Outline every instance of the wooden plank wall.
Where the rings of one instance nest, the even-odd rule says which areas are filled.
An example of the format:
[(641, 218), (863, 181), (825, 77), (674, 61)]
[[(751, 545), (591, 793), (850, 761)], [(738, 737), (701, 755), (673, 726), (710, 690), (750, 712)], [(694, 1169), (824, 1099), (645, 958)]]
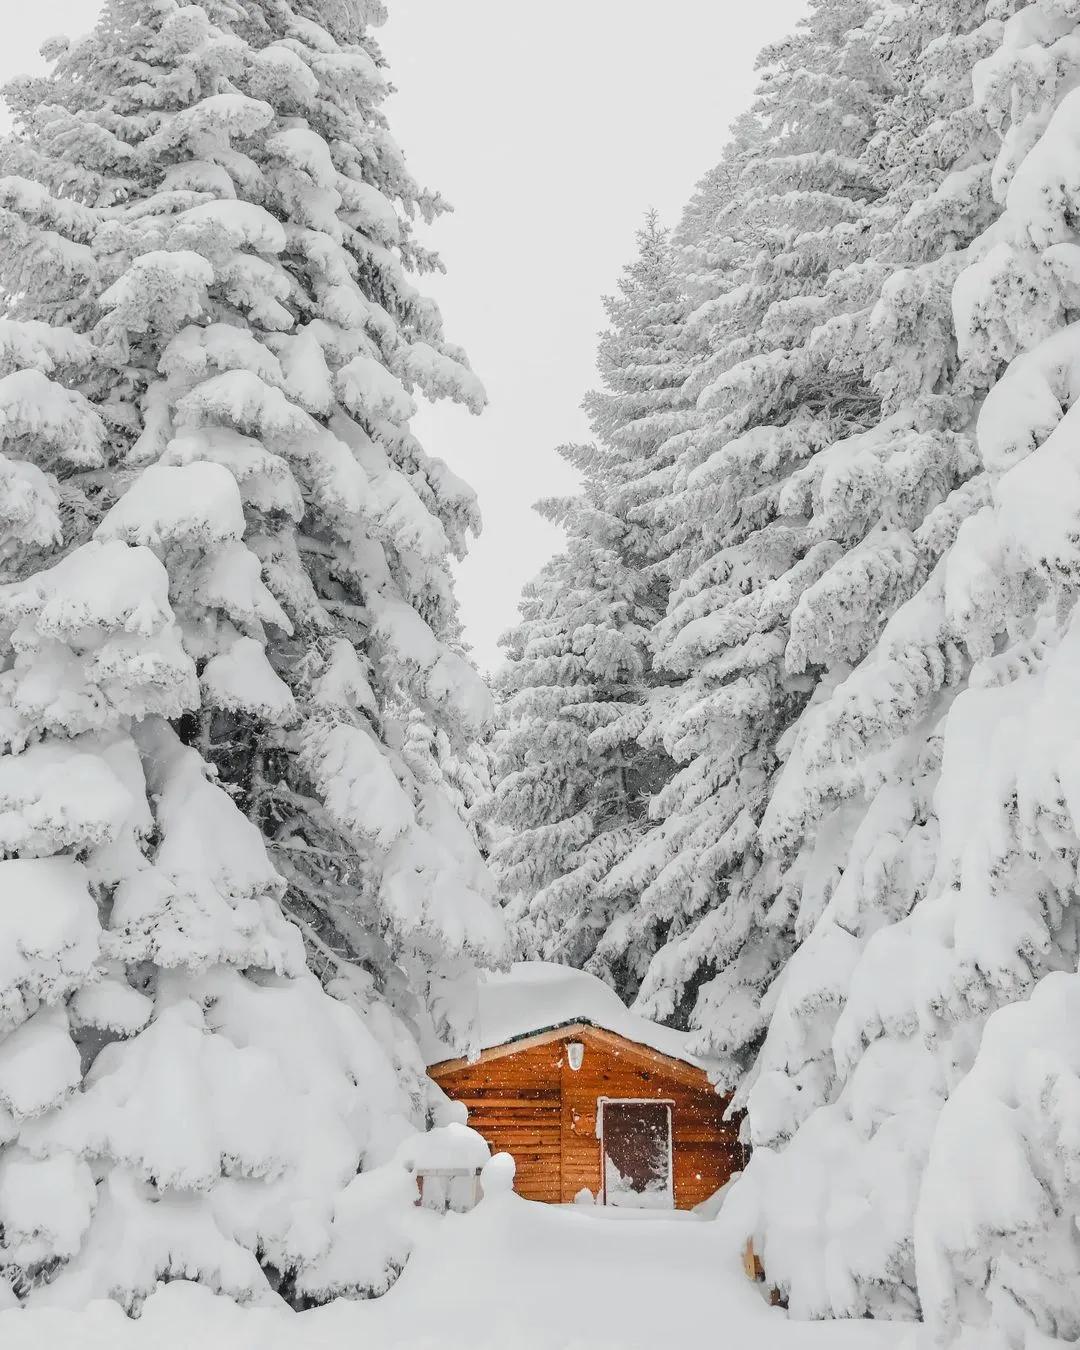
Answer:
[(482, 1061), (448, 1073), (436, 1075), (436, 1081), (450, 1097), (467, 1105), (470, 1125), (485, 1137), (493, 1152), (505, 1151), (513, 1155), (517, 1164), (515, 1190), (525, 1198), (556, 1203), (560, 1200), (561, 1150), (560, 1069), (564, 1054), (562, 1042), (533, 1046), (489, 1062)]
[(585, 1029), (580, 1037), (586, 1046), (581, 1069), (574, 1072), (564, 1060), (562, 1067), (563, 1124), (562, 1157), (562, 1200), (570, 1202), (584, 1185), (597, 1194), (601, 1183), (601, 1157), (597, 1118), (599, 1098), (639, 1098), (672, 1102), (675, 1207), (685, 1209), (704, 1201), (742, 1165), (736, 1127), (722, 1121), (727, 1101), (716, 1094), (704, 1073), (683, 1064), (673, 1073), (668, 1061), (610, 1035)]
[[(528, 1199), (569, 1203), (583, 1187), (598, 1195), (601, 1187), (601, 1157), (597, 1115), (600, 1098), (637, 1098), (672, 1101), (675, 1207), (690, 1208), (706, 1199), (742, 1165), (736, 1126), (722, 1120), (727, 1099), (717, 1096), (704, 1073), (599, 1030), (584, 1029), (469, 1064), (432, 1072), (447, 1094), (469, 1108), (469, 1123), (487, 1139), (493, 1151), (511, 1152), (517, 1162), (516, 1191)], [(585, 1043), (581, 1069), (569, 1068), (565, 1047), (573, 1039)]]

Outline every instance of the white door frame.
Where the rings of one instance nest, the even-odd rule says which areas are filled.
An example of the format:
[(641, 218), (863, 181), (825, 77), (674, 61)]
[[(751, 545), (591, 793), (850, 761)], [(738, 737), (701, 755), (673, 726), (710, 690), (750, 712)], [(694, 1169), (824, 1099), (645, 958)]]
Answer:
[(667, 1141), (668, 1145), (668, 1183), (667, 1192), (673, 1209), (674, 1203), (673, 1110), (675, 1103), (673, 1098), (645, 1098), (641, 1097), (623, 1098), (602, 1096), (597, 1099), (598, 1103), (597, 1120), (597, 1133), (600, 1143), (601, 1193), (603, 1204), (607, 1206), (607, 1183), (606, 1154), (604, 1140), (604, 1109), (609, 1104), (621, 1106), (626, 1105), (639, 1105), (662, 1106), (667, 1107), (668, 1123)]

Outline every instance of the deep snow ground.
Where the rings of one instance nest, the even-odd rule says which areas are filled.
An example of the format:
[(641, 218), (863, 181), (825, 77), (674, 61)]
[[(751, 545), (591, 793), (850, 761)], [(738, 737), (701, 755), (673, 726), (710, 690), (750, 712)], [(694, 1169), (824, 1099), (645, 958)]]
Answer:
[(440, 1218), (418, 1213), (417, 1248), (401, 1279), (384, 1298), (365, 1303), (343, 1301), (303, 1314), (265, 1310), (244, 1311), (196, 1286), (172, 1283), (148, 1301), (140, 1321), (128, 1321), (115, 1305), (99, 1303), (80, 1313), (41, 1309), (0, 1313), (0, 1343), (4, 1350), (244, 1350), (552, 1350), (666, 1350), (704, 1343), (757, 1350), (907, 1350), (910, 1327), (862, 1322), (798, 1324), (768, 1306), (740, 1271), (738, 1230), (722, 1216), (714, 1222), (686, 1214), (668, 1217), (590, 1208), (543, 1206), (506, 1193), (489, 1196), (469, 1215)]

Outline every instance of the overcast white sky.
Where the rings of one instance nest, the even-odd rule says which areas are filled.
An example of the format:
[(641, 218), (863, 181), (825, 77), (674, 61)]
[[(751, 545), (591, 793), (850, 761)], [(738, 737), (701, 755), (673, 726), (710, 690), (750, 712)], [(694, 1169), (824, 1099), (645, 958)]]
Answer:
[[(468, 636), (483, 669), (498, 663), (497, 636), (514, 621), (521, 586), (559, 545), (559, 534), (530, 511), (533, 500), (571, 487), (573, 478), (554, 452), (556, 445), (588, 436), (578, 402), (593, 382), (595, 337), (604, 320), (599, 297), (614, 288), (621, 266), (632, 256), (634, 231), (651, 205), (673, 224), (695, 181), (718, 159), (727, 126), (754, 90), (753, 59), (761, 45), (787, 32), (805, 8), (805, 0), (547, 0), (539, 6), (511, 0), (388, 0), (392, 18), (380, 36), (398, 91), (389, 108), (393, 128), (416, 174), (451, 200), (457, 210), (431, 232), (449, 271), (428, 285), (442, 305), (449, 337), (465, 346), (490, 395), (490, 408), (478, 419), (452, 406), (424, 409), (417, 429), (430, 452), (441, 455), (478, 490), (486, 525), (458, 579)], [(0, 80), (37, 65), (37, 48), (51, 34), (85, 31), (96, 15), (99, 0), (0, 0), (3, 16)]]

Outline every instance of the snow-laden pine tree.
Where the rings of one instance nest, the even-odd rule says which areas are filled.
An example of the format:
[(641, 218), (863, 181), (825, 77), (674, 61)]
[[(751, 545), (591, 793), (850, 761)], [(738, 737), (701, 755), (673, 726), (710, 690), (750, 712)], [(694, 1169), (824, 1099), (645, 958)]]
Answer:
[[(972, 100), (970, 71), (993, 44), (979, 0), (965, 7), (923, 0), (889, 11), (874, 36), (897, 92), (881, 109), (876, 146), (888, 187), (879, 203), (871, 264), (882, 279), (874, 308), (838, 330), (850, 353), (882, 396), (882, 420), (869, 434), (838, 444), (793, 483), (796, 490), (809, 493), (815, 519), (856, 543), (800, 601), (784, 660), (794, 671), (816, 661), (825, 671), (813, 704), (782, 750), (788, 761), (767, 810), (761, 837), (798, 891), (797, 936), (806, 939), (823, 915), (842, 916), (849, 937), (861, 930), (860, 912), (883, 902), (884, 888), (908, 889), (891, 903), (909, 907), (924, 878), (908, 849), (925, 852), (922, 830), (937, 760), (934, 740), (906, 742), (886, 720), (859, 729), (876, 737), (873, 760), (837, 753), (836, 730), (816, 742), (821, 762), (809, 773), (804, 754), (805, 728), (816, 724), (849, 670), (871, 651), (883, 626), (924, 582), (963, 521), (985, 498), (971, 424), (981, 388), (956, 352), (951, 301), (953, 283), (965, 263), (967, 246), (993, 214), (988, 178), (996, 141)], [(797, 1093), (777, 1078), (781, 1100), (767, 1106), (764, 1086), (757, 1091), (754, 1127), (759, 1144), (785, 1139), (835, 1081), (828, 1047), (837, 1006), (828, 985), (830, 961), (820, 964), (822, 987), (813, 988), (814, 948), (800, 950), (771, 994), (771, 1036), (754, 1076), (767, 1077), (774, 1052), (784, 1056), (787, 1019), (797, 1026), (785, 1074), (797, 1077)], [(848, 942), (826, 922), (834, 943)]]
[(622, 923), (637, 897), (620, 876), (619, 866), (649, 826), (646, 806), (671, 769), (663, 747), (639, 744), (652, 693), (650, 634), (666, 605), (667, 589), (659, 552), (656, 510), (670, 479), (671, 460), (664, 448), (686, 418), (681, 327), (686, 308), (668, 236), (653, 212), (637, 235), (637, 258), (624, 269), (617, 295), (604, 301), (610, 325), (599, 341), (598, 364), (602, 387), (583, 402), (596, 440), (589, 446), (567, 446), (560, 452), (583, 476), (576, 496), (539, 503), (539, 510), (566, 531), (566, 548), (529, 584), (520, 622), (505, 638), (507, 661), (499, 677), (503, 703), (491, 813), (500, 837), (492, 855), (522, 951), (596, 970), (626, 997), (634, 994), (644, 968), (631, 960), (591, 962), (598, 943)]
[[(411, 240), (411, 218), (440, 209), (409, 177), (380, 110), (386, 78), (369, 30), (382, 8), (362, 0), (107, 0), (100, 24), (78, 45), (55, 44), (52, 73), (8, 90), (17, 130), (3, 147), (0, 186), (0, 461), (4, 583), (0, 588), (0, 869), (0, 1297), (76, 1303), (104, 1295), (134, 1306), (163, 1278), (191, 1278), (246, 1302), (384, 1289), (408, 1251), (400, 1216), (412, 1199), (402, 1168), (379, 1168), (427, 1111), (414, 1019), (458, 1020), (453, 998), (477, 961), (499, 955), (501, 931), (474, 839), (434, 776), (417, 775), (406, 753), (408, 713), (416, 708), (456, 745), (485, 723), (489, 697), (457, 650), (448, 558), (476, 520), (472, 495), (411, 436), (412, 388), (480, 405), (481, 389), (407, 274), (434, 264)], [(330, 998), (306, 966), (304, 936), (341, 999)]]
[(691, 216), (712, 218), (704, 237), (684, 244), (699, 306), (689, 325), (703, 331), (704, 345), (687, 386), (696, 400), (696, 417), (677, 438), (674, 486), (662, 504), (672, 597), (654, 637), (657, 669), (668, 684), (643, 739), (661, 744), (680, 767), (650, 805), (656, 824), (625, 867), (641, 900), (614, 939), (626, 951), (655, 951), (638, 998), (642, 1010), (661, 1019), (689, 1017), (701, 1050), (720, 1059), (727, 1084), (736, 1081), (764, 1030), (759, 996), (789, 951), (792, 901), (758, 844), (757, 829), (776, 770), (778, 741), (804, 707), (814, 684), (814, 671), (788, 671), (784, 660), (793, 614), (802, 596), (837, 562), (843, 548), (828, 530), (815, 527), (810, 503), (791, 486), (830, 445), (873, 424), (881, 401), (860, 367), (837, 368), (833, 346), (820, 339), (831, 323), (867, 307), (874, 280), (865, 267), (881, 174), (869, 148), (889, 86), (867, 22), (872, 7), (857, 0), (820, 0), (791, 39), (762, 54), (763, 84), (751, 112), (737, 123), (726, 159), (701, 187)]
[[(992, 1325), (1016, 1348), (1032, 1329), (1072, 1341), (1078, 1333), (1075, 1155), (1069, 1118), (1076, 1091), (1077, 1039), (1069, 1033), (1078, 951), (1075, 870), (1080, 849), (1073, 802), (1077, 476), (1067, 444), (1077, 369), (1075, 243), (1077, 7), (1049, 0), (1020, 7), (930, 3), (891, 17), (912, 38), (913, 63), (892, 57), (925, 130), (914, 139), (899, 117), (893, 143), (899, 156), (939, 149), (911, 167), (935, 188), (911, 207), (902, 227), (919, 262), (889, 278), (882, 297), (924, 297), (924, 317), (913, 324), (894, 302), (896, 348), (883, 375), (924, 393), (916, 402), (977, 445), (973, 476), (916, 530), (912, 588), (854, 672), (825, 686), (797, 732), (762, 834), (781, 856), (801, 855), (804, 874), (820, 878), (804, 942), (771, 996), (776, 1009), (748, 1103), (756, 1150), (743, 1193), (757, 1206), (755, 1238), (769, 1274), (801, 1315), (923, 1314), (943, 1337), (968, 1324), (985, 1345)], [(994, 134), (993, 170), (973, 109)]]
[(485, 858), (490, 851), (490, 832), (484, 817), (492, 791), (491, 775), (493, 752), (490, 739), (472, 740), (465, 744), (456, 744), (444, 727), (437, 724), (421, 708), (414, 708), (409, 712), (403, 756), (417, 780), (433, 783), (450, 804)]

